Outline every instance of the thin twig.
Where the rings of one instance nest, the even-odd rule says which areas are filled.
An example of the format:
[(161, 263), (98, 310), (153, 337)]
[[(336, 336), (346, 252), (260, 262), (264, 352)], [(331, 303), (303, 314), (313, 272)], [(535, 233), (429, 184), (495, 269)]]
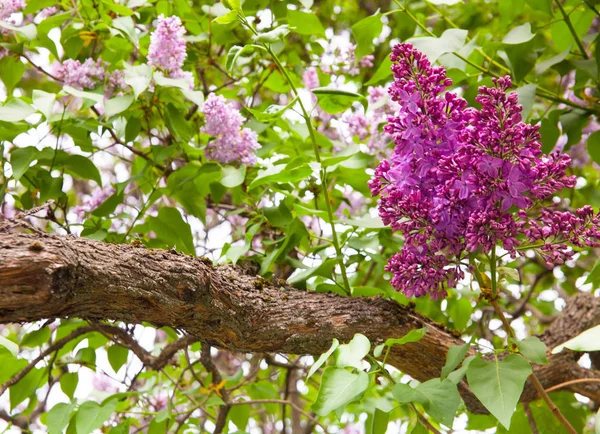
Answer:
[(568, 381), (558, 384), (544, 390), (548, 393), (562, 388), (573, 384), (586, 383), (600, 383), (600, 378), (585, 378), (581, 379), (577, 379)]
[(236, 401), (228, 403), (230, 406), (241, 405), (246, 405), (269, 404), (284, 404), (292, 406), (295, 410), (301, 413), (312, 422), (314, 423), (323, 429), (325, 433), (329, 433), (328, 432), (327, 428), (322, 424), (314, 417), (309, 413), (305, 411), (301, 408), (292, 402), (280, 399), (256, 399), (258, 400), (244, 401)]

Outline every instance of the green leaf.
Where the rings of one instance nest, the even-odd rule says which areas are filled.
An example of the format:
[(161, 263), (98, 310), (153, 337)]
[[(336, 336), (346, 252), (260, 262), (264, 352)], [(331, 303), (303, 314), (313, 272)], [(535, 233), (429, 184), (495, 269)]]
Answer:
[(247, 405), (236, 405), (231, 408), (228, 414), (230, 419), (236, 426), (240, 430), (244, 430), (247, 426), (250, 414), (250, 407)]
[(37, 27), (33, 24), (29, 24), (22, 26), (14, 26), (4, 21), (0, 21), (0, 27), (13, 31), (18, 34), (22, 36), (26, 39), (30, 41), (36, 38), (37, 34)]
[(90, 159), (79, 155), (70, 155), (64, 163), (65, 168), (70, 174), (74, 174), (80, 178), (92, 180), (96, 182), (100, 187), (102, 184), (101, 176), (98, 169)]
[(428, 56), (429, 60), (433, 63), (442, 55), (446, 53), (458, 52), (465, 44), (468, 34), (468, 30), (458, 29), (447, 29), (439, 38), (435, 37), (424, 37), (412, 38), (407, 41), (412, 44), (415, 48), (421, 51)]
[(7, 55), (0, 60), (0, 78), (6, 87), (9, 95), (11, 94), (15, 86), (20, 82), (22, 77), (25, 70), (25, 66), (18, 57), (12, 56)]
[(337, 349), (335, 355), (335, 363), (338, 368), (353, 367), (358, 369), (362, 369), (362, 360), (370, 352), (370, 342), (368, 338), (361, 334), (355, 334), (352, 340), (347, 344), (340, 345)]
[(70, 420), (72, 411), (75, 407), (75, 402), (68, 403), (61, 403), (57, 404), (47, 413), (46, 418), (46, 425), (48, 428), (48, 434), (61, 434), (68, 425)]
[(281, 164), (259, 171), (257, 176), (251, 183), (248, 188), (251, 189), (257, 186), (270, 182), (286, 183), (291, 182), (296, 182), (306, 178), (312, 174), (312, 169), (302, 159), (298, 158), (286, 164)]
[(385, 412), (377, 408), (375, 408), (371, 422), (371, 427), (370, 434), (385, 434), (387, 430), (389, 422), (390, 416), (390, 412)]
[(73, 399), (74, 393), (77, 387), (78, 383), (79, 377), (78, 373), (72, 372), (74, 373), (67, 373), (63, 374), (60, 378), (60, 386), (62, 391), (71, 399)]
[(373, 40), (379, 36), (383, 28), (383, 24), (381, 20), (381, 15), (378, 10), (376, 13), (359, 21), (351, 27), (351, 31), (357, 43), (356, 49), (355, 51), (356, 59), (360, 60), (364, 56), (372, 53), (374, 49)]
[(63, 86), (63, 91), (67, 93), (76, 97), (87, 99), (93, 101), (98, 104), (103, 104), (104, 98), (103, 94), (96, 93), (94, 92), (90, 92), (79, 90), (67, 85)]
[(293, 99), (289, 104), (285, 106), (279, 105), (271, 105), (262, 112), (254, 109), (248, 108), (248, 111), (253, 114), (256, 120), (263, 123), (268, 123), (280, 118), (286, 110), (292, 107), (296, 103), (296, 99)]
[(302, 35), (313, 35), (325, 37), (325, 30), (318, 17), (314, 13), (288, 9), (287, 13), (289, 26), (295, 29), (295, 32)]
[(89, 434), (98, 428), (100, 428), (104, 423), (112, 414), (116, 408), (117, 404), (117, 399), (111, 399), (102, 406), (92, 401), (87, 401), (80, 405), (76, 415), (76, 428), (77, 434)]
[(354, 226), (362, 228), (371, 229), (380, 229), (386, 227), (386, 226), (382, 221), (380, 217), (378, 216), (373, 217), (369, 215), (367, 215), (357, 219), (347, 219), (344, 223)]
[(402, 345), (409, 343), (419, 342), (427, 332), (427, 328), (426, 327), (418, 329), (414, 329), (409, 332), (401, 338), (390, 338), (385, 341), (385, 346)]
[(501, 361), (489, 362), (479, 358), (472, 360), (467, 369), (467, 380), (472, 391), (482, 403), (500, 422), (506, 429), (510, 429), (510, 423), (528, 376), (533, 372), (530, 365), (521, 355), (511, 354)]
[(369, 384), (369, 376), (364, 372), (352, 373), (344, 369), (327, 367), (322, 375), (320, 388), (315, 402), (312, 406), (312, 410), (317, 414), (321, 416), (325, 416), (337, 409), (343, 407), (360, 396), (367, 388)]
[(515, 341), (520, 353), (529, 360), (534, 363), (541, 364), (548, 364), (549, 362), (546, 356), (546, 346), (541, 340), (536, 337), (529, 337), (521, 341)]
[[(587, 149), (591, 159), (596, 163), (600, 165), (600, 131), (596, 131), (588, 137), (587, 144)], [(592, 273), (587, 277), (586, 283), (590, 283), (592, 278)], [(596, 274), (600, 275), (600, 267)], [(596, 270), (597, 264), (594, 270)]]
[(264, 48), (254, 45), (250, 45), (240, 46), (234, 45), (229, 49), (226, 60), (226, 70), (231, 73), (234, 69), (238, 59), (242, 54), (246, 53), (250, 53), (254, 52), (256, 48)]
[(178, 88), (185, 92), (191, 92), (190, 85), (191, 84), (190, 80), (183, 78), (173, 78), (167, 77), (160, 71), (155, 71), (152, 76), (155, 83), (160, 86), (165, 87), (171, 87)]
[(179, 140), (184, 143), (188, 143), (194, 134), (194, 131), (189, 123), (185, 118), (185, 114), (176, 108), (173, 104), (169, 103), (165, 111), (165, 121), (169, 129), (177, 138)]
[(561, 133), (558, 127), (560, 112), (559, 110), (553, 110), (542, 120), (541, 124), (540, 133), (542, 137), (542, 151), (547, 154), (551, 152), (554, 148)]
[(464, 330), (467, 326), (473, 311), (470, 300), (464, 297), (459, 299), (452, 299), (448, 300), (447, 312), (453, 324), (455, 329), (459, 331)]
[(27, 347), (34, 348), (46, 343), (50, 341), (51, 332), (47, 326), (42, 328), (31, 332), (25, 335), (21, 341), (20, 345), (23, 347)]
[(119, 96), (106, 101), (105, 106), (105, 116), (108, 118), (123, 112), (131, 105), (134, 99), (133, 95), (125, 95)]
[(600, 434), (600, 408), (596, 414), (596, 417), (594, 431), (595, 434)]
[(236, 11), (232, 10), (231, 11), (214, 19), (213, 21), (218, 24), (225, 25), (230, 24), (237, 21), (238, 19), (238, 14)]
[(191, 229), (188, 223), (184, 221), (179, 211), (175, 208), (164, 207), (160, 209), (157, 217), (148, 218), (151, 230), (155, 232), (160, 240), (164, 241), (167, 245), (174, 246), (180, 251), (190, 255), (194, 255), (195, 251)]
[(17, 357), (19, 348), (17, 344), (1, 335), (0, 336), (0, 346), (4, 347), (5, 348), (15, 357)]
[(363, 96), (353, 92), (332, 88), (321, 87), (311, 90), (317, 97), (320, 107), (326, 112), (330, 114), (335, 114), (344, 111), (352, 106), (354, 102), (359, 102), (363, 105), (365, 112), (368, 108), (368, 100)]
[(39, 110), (48, 120), (52, 113), (54, 106), (56, 98), (56, 94), (52, 93), (45, 92), (38, 89), (33, 89), (32, 96), (33, 104), (37, 110)]
[(377, 358), (381, 356), (385, 347), (385, 344), (378, 344), (374, 349), (373, 354), (375, 358)]
[(107, 350), (107, 354), (108, 360), (111, 366), (116, 374), (122, 366), (127, 362), (129, 351), (128, 349), (122, 346), (117, 344), (112, 344)]
[(340, 342), (334, 338), (331, 346), (327, 352), (323, 353), (311, 367), (309, 371), (306, 379), (310, 378), (325, 362), (338, 347)]
[(587, 352), (594, 351), (600, 351), (600, 324), (585, 331), (573, 338), (556, 347), (552, 350), (552, 354), (556, 354), (560, 352), (565, 348), (575, 351)]
[(365, 83), (365, 86), (370, 86), (378, 83), (387, 79), (392, 76), (392, 72), (391, 68), (392, 64), (391, 59), (387, 55), (379, 66), (374, 74), (369, 81)]
[(288, 25), (282, 25), (268, 32), (253, 36), (254, 41), (261, 43), (273, 43), (283, 39), (290, 31)]
[(571, 46), (569, 48), (558, 54), (544, 61), (537, 63), (535, 68), (536, 74), (538, 76), (542, 74), (546, 71), (551, 67), (563, 61), (567, 57), (571, 50)]
[(39, 386), (45, 373), (45, 369), (40, 369), (34, 368), (17, 383), (10, 387), (10, 403), (11, 409), (15, 408), (26, 399), (35, 393)]
[(452, 346), (448, 351), (445, 364), (441, 372), (440, 379), (443, 380), (453, 371), (458, 367), (463, 360), (468, 351), (470, 346), (470, 342), (468, 342), (463, 345), (459, 346)]
[(240, 0), (223, 0), (223, 5), (227, 8), (233, 11), (242, 13), (242, 9)]
[(232, 188), (236, 187), (240, 185), (244, 182), (246, 171), (246, 167), (247, 166), (243, 165), (238, 168), (230, 166), (226, 166), (222, 168), (222, 172), (223, 176), (221, 180), (221, 184), (228, 188)]
[(510, 30), (505, 36), (502, 41), (504, 44), (513, 45), (521, 44), (529, 41), (535, 37), (535, 33), (531, 32), (531, 23), (526, 23)]
[(148, 65), (144, 64), (132, 66), (125, 64), (125, 73), (124, 80), (126, 84), (132, 87), (136, 99), (147, 89), (151, 81), (152, 77), (152, 69)]
[(527, 119), (532, 109), (535, 100), (536, 94), (537, 84), (526, 84), (516, 89), (515, 92), (517, 93), (519, 102), (523, 107), (521, 114), (522, 114), (523, 119)]
[(509, 45), (506, 46), (505, 51), (510, 63), (512, 69), (515, 82), (519, 82), (525, 78), (525, 77), (532, 69), (535, 65), (537, 58), (537, 53), (534, 48), (535, 48), (534, 40), (529, 41), (521, 44)]
[(453, 420), (461, 401), (456, 385), (447, 379), (442, 381), (440, 379), (434, 378), (413, 388), (406, 384), (400, 383), (396, 384), (392, 390), (393, 395), (399, 403), (406, 403), (417, 402), (423, 405), (425, 409), (430, 416), (444, 425), (452, 428)]
[(105, 217), (109, 215), (114, 212), (117, 206), (123, 202), (124, 198), (124, 192), (118, 193), (116, 192), (112, 195), (97, 207), (93, 210), (91, 214), (98, 217)]
[(36, 111), (32, 106), (26, 103), (20, 99), (12, 99), (0, 107), (0, 121), (11, 122), (17, 122), (23, 120)]

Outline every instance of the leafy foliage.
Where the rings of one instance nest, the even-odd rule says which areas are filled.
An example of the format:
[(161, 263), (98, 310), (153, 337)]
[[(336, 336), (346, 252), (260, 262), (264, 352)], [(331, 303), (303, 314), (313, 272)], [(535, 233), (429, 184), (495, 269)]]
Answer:
[[(561, 211), (600, 205), (599, 184), (600, 145), (598, 93), (598, 4), (594, 1), (451, 1), (402, 2), (225, 0), (218, 1), (6, 0), (0, 7), (0, 79), (4, 86), (0, 108), (1, 214), (12, 219), (22, 212), (37, 229), (115, 243), (131, 243), (224, 262), (253, 263), (263, 279), (285, 279), (300, 290), (389, 299), (461, 335), (467, 344), (451, 347), (439, 377), (420, 383), (388, 367), (390, 355), (436, 336), (420, 325), (407, 335), (375, 342), (358, 333), (350, 342), (336, 340), (316, 361), (307, 356), (240, 354), (189, 341), (175, 329), (69, 319), (22, 326), (0, 325), (0, 425), (57, 433), (128, 432), (261, 432), (306, 430), (378, 433), (458, 430), (528, 432), (532, 419), (540, 432), (568, 432), (541, 400), (521, 405), (518, 400), (533, 367), (548, 363), (547, 348), (537, 337), (560, 310), (563, 300), (580, 291), (597, 291), (600, 284), (600, 264), (594, 265), (595, 250), (587, 245), (576, 246), (555, 270), (547, 270), (541, 244), (526, 245), (531, 254), (510, 256), (503, 251), (475, 249), (460, 259), (473, 275), (459, 280), (444, 300), (410, 299), (392, 288), (387, 259), (403, 248), (405, 240), (381, 222), (367, 184), (379, 162), (392, 154), (395, 136), (383, 127), (403, 102), (391, 99), (386, 91), (394, 76), (390, 54), (392, 43), (407, 41), (448, 72), (449, 88), (474, 107), (479, 86), (491, 86), (493, 78), (512, 76), (524, 120), (540, 127), (542, 152), (564, 151), (573, 159), (567, 174), (578, 179), (573, 191), (558, 191), (539, 205)], [(568, 392), (554, 392), (549, 395), (576, 432), (599, 432), (600, 416)], [(586, 352), (599, 351), (597, 326), (553, 349)], [(491, 415), (472, 415), (466, 410), (459, 392), (466, 384)], [(518, 335), (493, 323), (494, 307), (507, 314)], [(159, 364), (158, 353), (178, 348)]]

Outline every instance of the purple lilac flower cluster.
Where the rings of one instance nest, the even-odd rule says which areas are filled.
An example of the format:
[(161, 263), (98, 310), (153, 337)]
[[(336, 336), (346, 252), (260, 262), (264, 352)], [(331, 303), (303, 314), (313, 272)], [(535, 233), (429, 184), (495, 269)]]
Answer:
[(179, 17), (175, 16), (165, 17), (161, 14), (158, 18), (155, 31), (151, 32), (150, 44), (148, 52), (148, 63), (149, 65), (167, 72), (171, 78), (191, 78), (191, 74), (182, 70), (183, 65), (187, 56), (185, 39), (183, 37), (186, 32)]
[(248, 165), (254, 165), (256, 161), (255, 151), (260, 148), (256, 132), (247, 128), (242, 128), (244, 118), (231, 102), (227, 102), (223, 96), (210, 94), (202, 106), (202, 111), (205, 116), (205, 125), (200, 129), (204, 133), (215, 137), (208, 145), (205, 150), (206, 157), (224, 164), (229, 164), (235, 162)]
[(407, 296), (422, 296), (428, 294), (434, 299), (445, 296), (447, 287), (453, 287), (465, 275), (461, 262), (470, 252), (481, 251), (487, 254), (498, 245), (516, 257), (518, 247), (535, 244), (549, 267), (562, 263), (574, 254), (567, 245), (600, 247), (599, 219), (588, 206), (579, 210), (576, 214), (564, 213), (548, 209), (536, 213), (536, 206), (563, 188), (574, 188), (575, 178), (564, 173), (571, 160), (567, 155), (556, 152), (549, 155), (542, 155), (538, 127), (523, 123), (516, 93), (506, 94), (512, 84), (509, 77), (495, 79), (493, 88), (481, 86), (476, 100), (482, 108), (467, 107), (467, 102), (452, 92), (444, 92), (451, 83), (443, 67), (433, 67), (424, 54), (416, 50), (409, 44), (399, 44), (394, 47), (391, 57), (394, 82), (389, 90), (391, 98), (401, 105), (397, 115), (389, 117), (385, 131), (393, 136), (395, 145), (393, 155), (380, 163), (369, 185), (373, 195), (380, 195), (379, 213), (384, 223), (405, 235), (405, 246), (389, 260), (387, 270), (393, 273), (392, 285)]

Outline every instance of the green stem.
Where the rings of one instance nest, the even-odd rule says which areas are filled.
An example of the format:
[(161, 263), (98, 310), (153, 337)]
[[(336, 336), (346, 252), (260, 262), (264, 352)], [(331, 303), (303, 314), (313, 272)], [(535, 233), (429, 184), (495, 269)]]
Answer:
[(588, 61), (589, 57), (584, 46), (571, 21), (568, 14), (567, 14), (560, 1), (561, 0), (554, 0), (559, 9), (567, 26), (569, 29), (576, 43), (584, 58)]
[[(490, 257), (490, 266), (492, 293), (489, 301), (503, 325), (503, 327), (507, 334), (508, 339), (516, 339), (515, 333), (503, 312), (498, 302), (497, 293), (497, 285), (496, 268), (497, 264), (496, 253), (496, 245), (492, 249)], [(529, 378), (541, 397), (545, 402), (554, 416), (571, 434), (575, 434), (576, 432), (569, 422), (560, 411), (553, 402), (534, 373), (532, 372)]]
[(494, 300), (497, 296), (497, 278), (496, 267), (497, 263), (496, 254), (496, 247), (494, 246), (491, 251), (490, 264), (491, 283), (492, 297)]
[[(351, 289), (343, 257), (343, 253), (335, 227), (331, 198), (329, 194), (326, 169), (321, 167), (320, 174), (320, 178), (326, 205), (326, 209), (330, 223), (332, 234), (332, 240), (339, 262), (340, 268), (345, 290), (348, 295), (351, 295)], [(302, 115), (305, 120), (313, 147), (314, 154), (317, 162), (321, 163), (321, 158), (316, 136), (309, 113), (306, 108), (292, 79), (278, 57), (272, 50), (269, 44), (263, 43), (262, 45), (273, 60), (289, 85), (302, 111)], [(242, 18), (242, 23), (256, 35), (259, 34), (246, 20)]]

